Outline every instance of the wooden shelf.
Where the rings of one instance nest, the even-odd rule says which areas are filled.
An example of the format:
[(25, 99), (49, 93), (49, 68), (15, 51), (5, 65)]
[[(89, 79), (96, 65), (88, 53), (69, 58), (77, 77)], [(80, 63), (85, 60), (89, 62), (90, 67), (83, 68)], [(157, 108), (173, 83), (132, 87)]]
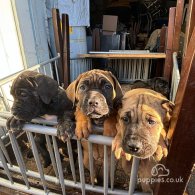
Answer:
[(82, 54), (78, 55), (80, 59), (81, 58), (98, 58), (115, 59), (129, 59), (133, 58), (138, 59), (164, 59), (166, 58), (166, 54), (164, 53), (136, 53), (138, 54), (134, 53), (125, 54), (109, 53), (93, 53), (91, 54)]

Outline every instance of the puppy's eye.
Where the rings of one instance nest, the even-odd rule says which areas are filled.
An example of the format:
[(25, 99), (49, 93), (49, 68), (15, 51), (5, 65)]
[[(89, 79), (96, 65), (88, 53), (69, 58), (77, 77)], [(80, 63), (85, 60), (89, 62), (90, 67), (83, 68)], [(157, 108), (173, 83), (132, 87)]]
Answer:
[(163, 87), (164, 84), (163, 83), (159, 83), (159, 87)]
[(109, 84), (106, 84), (105, 87), (105, 89), (111, 89), (113, 87)]
[(82, 85), (78, 88), (82, 91), (84, 91), (86, 88), (86, 86), (84, 85)]
[(122, 120), (126, 123), (130, 122), (129, 121), (129, 118), (127, 116), (123, 116), (125, 117), (122, 117)]
[(148, 118), (147, 120), (148, 124), (152, 125), (156, 124), (156, 121), (152, 120), (154, 119)]
[(20, 92), (20, 96), (25, 97), (28, 95), (24, 92)]

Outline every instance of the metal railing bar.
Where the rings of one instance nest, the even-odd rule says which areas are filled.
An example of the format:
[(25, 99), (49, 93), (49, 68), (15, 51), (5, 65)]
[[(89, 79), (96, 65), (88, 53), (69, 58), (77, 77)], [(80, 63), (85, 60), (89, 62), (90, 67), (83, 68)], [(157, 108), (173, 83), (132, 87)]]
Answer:
[(57, 144), (56, 139), (53, 135), (52, 138), (54, 150), (56, 160), (57, 166), (59, 177), (59, 179), (62, 190), (63, 195), (64, 195), (66, 194), (64, 180), (63, 172), (62, 167), (61, 161), (59, 153)]
[[(11, 135), (13, 142), (15, 146), (15, 148), (17, 151), (18, 156), (21, 163), (21, 166), (23, 166), (24, 172), (25, 173), (27, 171), (24, 161), (20, 148), (18, 144), (17, 139), (15, 135), (12, 131), (10, 132), (9, 130), (8, 134), (9, 132), (9, 138), (10, 136)], [(10, 140), (11, 142), (11, 137)], [(12, 145), (12, 142), (11, 143)]]
[(109, 172), (108, 167), (108, 154), (107, 147), (108, 146), (104, 145), (104, 195), (107, 195), (108, 193), (108, 170)]
[(1, 149), (0, 150), (0, 158), (4, 169), (9, 180), (12, 184), (14, 183), (10, 173), (9, 169), (7, 165), (6, 160)]
[(6, 96), (4, 91), (2, 85), (0, 85), (0, 91), (3, 97), (2, 98), (3, 103), (4, 101), (4, 105), (7, 111), (11, 111), (9, 110), (11, 109), (8, 101), (6, 97), (5, 99)]
[[(1, 136), (1, 140), (2, 140), (6, 139), (9, 135), (7, 131), (7, 133), (5, 135)], [(1, 120), (0, 122), (1, 124)]]
[(92, 186), (94, 187), (94, 165), (93, 162), (94, 164), (93, 157), (93, 146), (91, 142), (88, 142), (89, 157), (89, 163), (90, 177)]
[(19, 166), (23, 179), (28, 189), (30, 188), (30, 187), (26, 173), (27, 172), (26, 167), (24, 163), (23, 158), (21, 158), (21, 152), (17, 143), (16, 138), (15, 140), (15, 135), (10, 131), (9, 130), (9, 135), (12, 147), (13, 150), (16, 158), (16, 160)]
[(83, 164), (83, 160), (82, 149), (80, 140), (77, 140), (78, 157), (79, 167), (80, 178), (81, 186), (82, 195), (85, 195), (85, 177)]
[(56, 75), (58, 84), (60, 85), (58, 72), (57, 65), (57, 61), (54, 62), (54, 63)]
[[(99, 186), (97, 186), (91, 187), (93, 186), (89, 184), (85, 184), (86, 191), (87, 190), (94, 192), (103, 193), (104, 191), (103, 187)], [(79, 189), (81, 188), (81, 183), (79, 182), (78, 181), (75, 185), (74, 181), (68, 180), (65, 179), (64, 181), (65, 185), (71, 187)], [(128, 192), (124, 190), (114, 189), (114, 191), (113, 191), (110, 189), (108, 189), (108, 193), (110, 194), (121, 195), (127, 195), (128, 193)], [(46, 181), (51, 182), (58, 185), (59, 184), (59, 180), (56, 177), (48, 175), (45, 175), (45, 177)], [(39, 173), (38, 173), (34, 171), (28, 170), (27, 175), (31, 177), (33, 177), (39, 179), (40, 177)], [(13, 165), (13, 167), (11, 167), (8, 163), (9, 170), (17, 173), (21, 173), (21, 172), (18, 166)], [(136, 195), (151, 195), (151, 193), (149, 193), (137, 192), (133, 194)], [(0, 167), (3, 167), (2, 162), (0, 162)]]
[(27, 70), (35, 70), (41, 67), (54, 61), (59, 59), (60, 58), (60, 54), (57, 54), (57, 56), (48, 60), (45, 61), (36, 65), (34, 65), (34, 66), (24, 70), (18, 72), (14, 74), (10, 75), (8, 77), (4, 77), (6, 78), (0, 80), (0, 86), (1, 86), (11, 81), (21, 73)]
[[(31, 187), (28, 189), (25, 187), (27, 186), (14, 182), (14, 184), (9, 184), (11, 183), (6, 180), (7, 179), (0, 178), (0, 182), (2, 186), (4, 186), (8, 188), (10, 188), (14, 190), (21, 191), (28, 194), (37, 195), (42, 195), (44, 194), (43, 190), (42, 190), (35, 188)], [(58, 195), (58, 194), (51, 192), (47, 192), (47, 195)]]
[(138, 170), (139, 166), (139, 161), (141, 160), (137, 159), (139, 158), (133, 157), (133, 159), (131, 171), (130, 177), (129, 188), (129, 193), (127, 194), (132, 195), (133, 195), (135, 190), (135, 188), (137, 181)]
[(112, 150), (111, 148), (111, 155), (110, 160), (111, 158), (110, 163), (110, 176), (111, 190), (114, 190), (114, 180), (115, 166), (115, 156), (113, 151)]
[(69, 138), (67, 138), (67, 142), (66, 140), (67, 144), (67, 146), (69, 158), (70, 166), (72, 174), (73, 179), (76, 184), (76, 175), (74, 162), (72, 149), (71, 142)]
[(43, 67), (43, 71), (44, 73), (42, 74), (46, 75), (46, 70), (44, 65)]
[[(53, 73), (52, 67), (52, 65), (53, 64), (49, 63), (49, 71), (52, 73)], [(54, 79), (54, 78), (53, 74), (52, 75), (51, 73), (51, 78)]]
[(0, 147), (6, 159), (11, 166), (12, 166), (12, 165), (9, 155), (5, 146), (2, 140), (1, 139), (0, 137)]
[(48, 147), (48, 151), (51, 159), (52, 164), (56, 177), (59, 178), (58, 174), (57, 167), (54, 154), (52, 146), (50, 139), (48, 135), (45, 135), (46, 141)]
[(33, 134), (30, 132), (25, 132), (29, 135), (27, 136), (31, 145), (31, 147), (33, 154), (38, 170), (39, 174), (40, 174), (40, 178), (42, 182), (43, 190), (44, 188), (45, 193), (47, 193), (47, 190), (46, 183), (43, 170), (40, 158), (38, 153), (37, 146), (36, 146)]
[[(38, 117), (34, 119), (33, 118), (31, 122), (34, 123), (39, 123), (40, 124), (53, 126), (57, 125), (57, 120), (53, 119), (54, 120), (45, 120), (44, 118)], [(13, 115), (9, 112), (3, 111), (5, 112), (0, 112), (0, 118), (1, 116), (3, 120), (3, 118), (6, 119), (12, 116)], [(0, 119), (1, 121), (1, 117)]]
[(173, 64), (172, 77), (171, 88), (170, 97), (171, 101), (173, 101), (174, 102), (177, 91), (177, 90), (179, 83), (180, 79), (179, 66), (178, 68), (177, 54), (175, 51), (173, 54)]

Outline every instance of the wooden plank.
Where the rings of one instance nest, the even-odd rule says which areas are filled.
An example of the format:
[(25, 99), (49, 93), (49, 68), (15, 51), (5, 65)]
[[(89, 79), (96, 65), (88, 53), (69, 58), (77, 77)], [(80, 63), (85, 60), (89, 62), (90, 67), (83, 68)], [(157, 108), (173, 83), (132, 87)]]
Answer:
[(60, 20), (59, 10), (54, 8), (53, 7), (52, 12), (53, 25), (54, 31), (55, 43), (56, 47), (56, 51), (58, 54), (59, 52), (61, 57), (60, 60), (58, 62), (58, 72), (60, 83), (63, 83), (63, 66), (62, 68), (63, 60), (62, 58), (63, 54), (62, 36)]
[[(165, 26), (164, 25), (161, 29), (160, 36), (160, 44), (158, 52), (165, 52), (166, 40), (167, 31), (167, 27)], [(163, 71), (165, 61), (163, 58), (162, 60), (158, 60), (157, 63), (155, 72), (155, 76), (158, 77), (162, 77)]]
[(164, 53), (143, 53), (145, 54), (137, 53), (139, 54), (134, 53), (124, 54), (108, 53), (101, 53), (103, 54), (99, 53), (101, 54), (83, 54), (77, 55), (81, 58), (100, 58), (117, 59), (129, 59), (133, 58), (138, 59), (144, 58), (145, 59), (162, 59), (166, 58), (166, 54)]
[(187, 20), (185, 33), (184, 46), (184, 50), (183, 54), (185, 57), (187, 50), (187, 46), (188, 48), (189, 41), (191, 37), (193, 29), (195, 25), (195, 1), (193, 0), (189, 0), (188, 8), (187, 13)]
[(184, 0), (177, 0), (176, 10), (175, 17), (174, 33), (173, 40), (173, 52), (178, 52), (179, 48), (180, 35), (181, 31), (182, 20), (184, 5)]
[(176, 9), (177, 8), (174, 7), (170, 8), (169, 13), (168, 29), (167, 32), (166, 54), (165, 64), (164, 67), (164, 71), (163, 75), (166, 79), (170, 81), (172, 68), (173, 66), (173, 61), (172, 57), (173, 51), (173, 34), (174, 30), (175, 16)]
[[(189, 47), (187, 49), (187, 56), (184, 60), (183, 65), (184, 69), (183, 69), (179, 86), (178, 91), (176, 96), (175, 107), (173, 114), (169, 131), (171, 131), (171, 135), (173, 134), (171, 145), (168, 157), (165, 165), (170, 171), (168, 178), (181, 178), (182, 182), (179, 183), (175, 182), (170, 182), (160, 183), (160, 189), (154, 193), (157, 195), (170, 195), (174, 194), (181, 195), (183, 194), (193, 167), (195, 160), (195, 152), (194, 148), (195, 138), (195, 122), (194, 118), (195, 114), (195, 109), (193, 108), (195, 97), (195, 86), (194, 82), (195, 74), (195, 27), (191, 39), (189, 43)], [(169, 132), (168, 136), (169, 140), (171, 138)]]
[(64, 88), (66, 89), (70, 83), (70, 48), (69, 31), (69, 18), (67, 14), (62, 14), (62, 24), (63, 40), (63, 57), (62, 55), (63, 61), (63, 74), (64, 84)]

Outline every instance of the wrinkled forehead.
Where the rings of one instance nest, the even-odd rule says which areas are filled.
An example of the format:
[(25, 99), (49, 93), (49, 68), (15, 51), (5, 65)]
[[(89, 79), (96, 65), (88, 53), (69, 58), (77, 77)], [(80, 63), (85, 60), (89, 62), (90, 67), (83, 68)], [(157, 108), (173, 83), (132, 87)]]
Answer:
[(165, 112), (161, 105), (161, 100), (155, 96), (143, 94), (134, 94), (134, 95), (126, 97), (123, 98), (122, 103), (122, 109), (120, 109), (119, 113), (121, 116), (126, 114), (124, 113), (137, 113), (135, 112), (142, 114), (148, 114), (153, 116), (156, 117), (162, 116)]
[(100, 85), (106, 83), (111, 83), (109, 84), (113, 85), (113, 81), (111, 77), (109, 75), (105, 75), (101, 73), (88, 73), (84, 75), (83, 75), (80, 80), (79, 82), (79, 86), (80, 84), (93, 85)]

